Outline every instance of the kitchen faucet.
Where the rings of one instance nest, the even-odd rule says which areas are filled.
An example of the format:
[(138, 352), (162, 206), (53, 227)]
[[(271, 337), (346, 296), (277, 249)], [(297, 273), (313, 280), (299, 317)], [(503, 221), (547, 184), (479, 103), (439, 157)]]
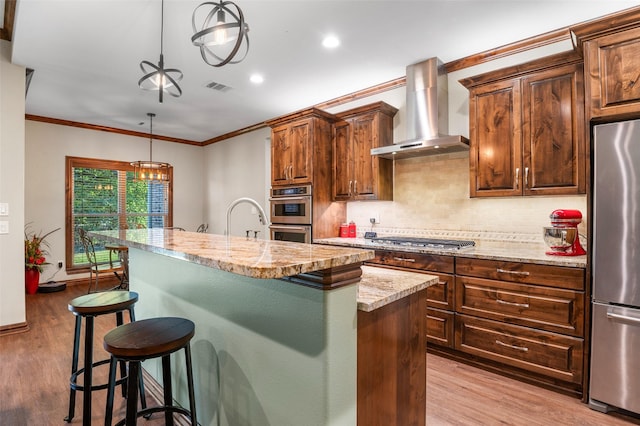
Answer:
[(226, 235), (230, 235), (230, 216), (232, 211), (235, 206), (241, 203), (245, 202), (251, 204), (257, 208), (260, 222), (264, 225), (269, 225), (266, 218), (267, 216), (265, 212), (258, 202), (250, 198), (246, 197), (241, 198), (237, 199), (230, 204), (227, 210), (226, 219)]

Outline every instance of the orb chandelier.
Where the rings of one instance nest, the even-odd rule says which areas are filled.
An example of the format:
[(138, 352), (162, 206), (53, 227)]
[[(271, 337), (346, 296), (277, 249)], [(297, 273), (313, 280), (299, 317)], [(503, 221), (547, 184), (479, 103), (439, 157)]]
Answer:
[(174, 97), (181, 97), (182, 91), (177, 82), (183, 78), (183, 74), (180, 70), (173, 68), (164, 68), (163, 43), (164, 0), (162, 0), (161, 11), (160, 57), (157, 65), (145, 60), (140, 63), (140, 67), (144, 75), (138, 82), (139, 87), (144, 90), (157, 90), (159, 93), (159, 102), (163, 103), (163, 95), (165, 92)]
[[(192, 16), (192, 25), (194, 34), (191, 38), (192, 43), (199, 48), (203, 59), (209, 66), (220, 67), (228, 63), (233, 64), (241, 62), (247, 55), (249, 48), (249, 41), (248, 36), (249, 26), (245, 21), (243, 12), (236, 4), (230, 1), (222, 1), (218, 2), (205, 2), (196, 7)], [(244, 54), (238, 59), (233, 59), (241, 49), (244, 44)], [(206, 8), (210, 8), (207, 13)]]
[(157, 182), (162, 183), (169, 182), (171, 165), (169, 163), (155, 162), (152, 159), (153, 124), (153, 117), (155, 117), (155, 113), (147, 113), (150, 119), (150, 135), (149, 146), (150, 144), (149, 153), (150, 151), (149, 161), (137, 161), (130, 163), (134, 168), (134, 181)]

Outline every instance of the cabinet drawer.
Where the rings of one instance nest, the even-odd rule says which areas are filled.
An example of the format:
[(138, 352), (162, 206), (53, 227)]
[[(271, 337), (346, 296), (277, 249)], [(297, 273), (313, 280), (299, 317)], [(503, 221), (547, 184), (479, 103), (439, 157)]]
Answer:
[(584, 340), (544, 331), (461, 315), (457, 315), (456, 325), (455, 348), (463, 352), (488, 359), (564, 381), (578, 384), (582, 382)]
[(460, 313), (557, 332), (579, 337), (584, 337), (584, 293), (569, 290), (466, 277), (456, 277), (456, 311)]
[(453, 274), (454, 270), (454, 256), (433, 255), (429, 254), (382, 250), (375, 250), (376, 256), (371, 262), (386, 265), (412, 269), (416, 269), (424, 271), (448, 273)]
[(584, 290), (584, 269), (580, 268), (564, 267), (515, 262), (489, 260), (465, 258), (456, 258), (456, 275), (461, 275), (530, 284), (538, 284), (553, 287), (580, 290)]
[(455, 279), (454, 281), (454, 275), (433, 273), (429, 272), (429, 273), (438, 277), (438, 283), (427, 288), (427, 306), (430, 307), (454, 311)]
[(431, 308), (427, 308), (427, 317), (426, 321), (427, 337), (427, 344), (434, 344), (450, 348), (454, 348), (454, 313)]

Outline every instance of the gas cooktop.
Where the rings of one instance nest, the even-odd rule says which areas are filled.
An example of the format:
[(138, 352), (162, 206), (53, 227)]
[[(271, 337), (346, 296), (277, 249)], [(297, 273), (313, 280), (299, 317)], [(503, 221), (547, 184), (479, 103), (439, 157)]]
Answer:
[(435, 238), (406, 237), (398, 236), (388, 236), (386, 237), (375, 237), (370, 240), (375, 244), (404, 246), (422, 248), (430, 248), (444, 250), (459, 250), (474, 247), (476, 242), (468, 240), (439, 239)]

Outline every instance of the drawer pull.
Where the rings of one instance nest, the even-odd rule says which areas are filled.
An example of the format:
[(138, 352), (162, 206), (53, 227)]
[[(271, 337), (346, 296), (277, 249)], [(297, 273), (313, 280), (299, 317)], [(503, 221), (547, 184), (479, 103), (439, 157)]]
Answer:
[(529, 349), (526, 347), (511, 345), (503, 342), (499, 340), (496, 340), (495, 343), (501, 346), (507, 347), (513, 349), (524, 352), (528, 352)]
[(513, 275), (524, 276), (529, 276), (530, 274), (529, 272), (525, 271), (514, 271), (497, 268), (497, 272), (500, 273), (504, 273)]
[(519, 303), (507, 301), (500, 299), (496, 299), (496, 302), (500, 304), (508, 305), (513, 306), (525, 308), (529, 308), (530, 307), (529, 303)]
[(398, 261), (415, 262), (416, 260), (411, 258), (407, 258), (395, 257), (393, 259), (397, 261)]

